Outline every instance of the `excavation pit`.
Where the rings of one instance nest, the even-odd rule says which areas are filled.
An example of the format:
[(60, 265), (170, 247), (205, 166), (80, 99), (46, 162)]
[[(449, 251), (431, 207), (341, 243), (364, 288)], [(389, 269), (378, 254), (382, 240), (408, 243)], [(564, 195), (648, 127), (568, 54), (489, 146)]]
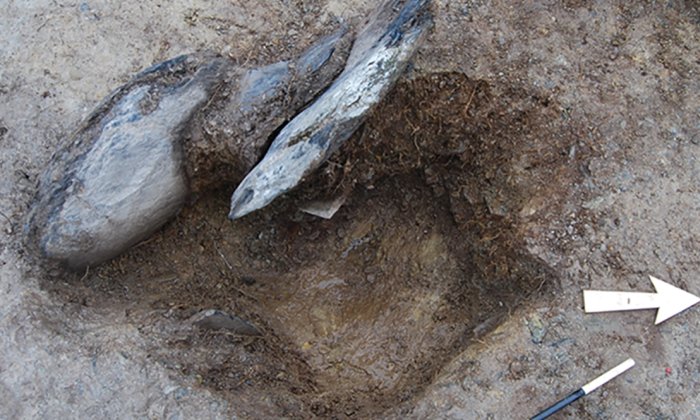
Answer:
[[(96, 307), (123, 316), (147, 338), (151, 360), (166, 366), (179, 378), (220, 393), (243, 413), (280, 416), (364, 417), (377, 415), (420, 394), (446, 364), (473, 341), (497, 327), (518, 306), (538, 297), (557, 281), (551, 270), (527, 251), (528, 221), (554, 210), (566, 199), (566, 191), (554, 190), (575, 181), (579, 173), (567, 157), (576, 142), (560, 133), (570, 123), (549, 99), (518, 88), (493, 88), (486, 82), (470, 80), (459, 73), (442, 73), (404, 79), (349, 142), (300, 188), (264, 210), (232, 223), (226, 217), (231, 188), (214, 191), (198, 198), (171, 223), (118, 259), (61, 281), (46, 281), (44, 287), (70, 306)], [(260, 330), (260, 335), (188, 327), (193, 316), (211, 308), (242, 318)], [(310, 200), (346, 194), (346, 202), (330, 221), (304, 214), (298, 208)]]

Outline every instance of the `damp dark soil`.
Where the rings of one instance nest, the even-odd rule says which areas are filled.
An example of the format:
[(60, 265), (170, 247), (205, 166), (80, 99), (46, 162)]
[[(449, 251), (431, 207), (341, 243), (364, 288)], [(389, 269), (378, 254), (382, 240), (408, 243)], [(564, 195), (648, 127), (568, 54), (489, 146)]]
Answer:
[[(569, 192), (553, 190), (577, 182), (581, 174), (578, 163), (591, 152), (574, 140), (580, 136), (565, 112), (547, 97), (515, 87), (494, 87), (456, 73), (407, 76), (360, 130), (322, 169), (299, 189), (264, 210), (232, 223), (225, 217), (232, 187), (202, 195), (161, 231), (120, 258), (63, 282), (46, 282), (44, 287), (68, 303), (126, 311), (129, 320), (152, 340), (151, 358), (235, 401), (245, 400), (252, 413), (258, 399), (271, 399), (280, 411), (273, 415), (363, 418), (378, 414), (419, 394), (452, 358), (502, 322), (514, 308), (538, 298), (548, 288), (556, 287), (556, 276), (526, 250), (525, 236), (532, 220), (560, 210)], [(179, 328), (206, 308), (220, 310), (248, 321), (261, 332), (260, 336), (239, 335), (234, 332)], [(345, 195), (348, 199), (331, 220), (315, 218), (298, 210), (308, 200)]]

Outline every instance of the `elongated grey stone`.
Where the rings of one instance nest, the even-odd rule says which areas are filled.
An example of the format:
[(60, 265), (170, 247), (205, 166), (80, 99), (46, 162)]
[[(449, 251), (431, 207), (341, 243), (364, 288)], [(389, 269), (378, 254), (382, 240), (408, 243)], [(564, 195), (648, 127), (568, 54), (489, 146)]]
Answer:
[(236, 219), (265, 206), (279, 196), (295, 187), (346, 141), (393, 86), (406, 67), (431, 24), (428, 8), (429, 0), (390, 0), (383, 4), (367, 26), (359, 35), (351, 51), (345, 70), (322, 96), (285, 126), (273, 142), (262, 161), (245, 177), (232, 196), (229, 218)]
[(200, 328), (207, 330), (226, 330), (239, 335), (252, 336), (258, 336), (262, 335), (258, 329), (248, 321), (219, 310), (209, 309), (201, 312), (197, 314), (191, 319), (192, 323)]
[(255, 69), (238, 68), (231, 60), (205, 54), (181, 56), (149, 68), (111, 94), (52, 158), (40, 181), (39, 190), (31, 211), (27, 228), (29, 243), (45, 257), (76, 268), (97, 264), (114, 257), (146, 238), (178, 213), (191, 191), (237, 181), (234, 172), (227, 174), (215, 173), (216, 166), (230, 164), (241, 172), (252, 166), (260, 157), (271, 134), (288, 118), (304, 106), (329, 84), (342, 69), (350, 42), (343, 29), (334, 35), (324, 38), (296, 60), (277, 63)]

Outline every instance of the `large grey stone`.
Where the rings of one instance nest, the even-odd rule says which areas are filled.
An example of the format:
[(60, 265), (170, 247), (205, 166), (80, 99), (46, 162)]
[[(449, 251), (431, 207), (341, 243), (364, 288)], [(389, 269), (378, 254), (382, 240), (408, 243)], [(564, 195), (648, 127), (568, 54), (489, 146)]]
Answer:
[[(350, 44), (345, 29), (319, 41), (297, 59), (251, 69), (238, 68), (231, 60), (204, 54), (182, 56), (151, 67), (111, 94), (53, 157), (41, 180), (28, 225), (28, 236), (31, 245), (45, 257), (75, 268), (94, 265), (114, 257), (146, 238), (178, 213), (192, 189), (216, 187), (216, 183), (236, 181), (214, 171), (215, 167), (228, 160), (242, 172), (259, 159), (270, 136), (289, 115), (304, 106), (341, 71)], [(219, 136), (203, 136), (202, 131), (217, 134), (216, 130), (207, 130), (207, 122), (219, 127)]]
[(173, 216), (181, 208), (188, 193), (188, 185), (182, 166), (183, 156), (179, 135), (191, 116), (208, 98), (212, 89), (220, 80), (227, 62), (216, 57), (192, 55), (179, 57), (157, 65), (141, 73), (106, 99), (76, 133), (67, 145), (56, 153), (42, 179), (30, 222), (30, 231), (44, 255), (51, 259), (62, 261), (73, 267), (90, 265), (106, 260), (145, 238)]

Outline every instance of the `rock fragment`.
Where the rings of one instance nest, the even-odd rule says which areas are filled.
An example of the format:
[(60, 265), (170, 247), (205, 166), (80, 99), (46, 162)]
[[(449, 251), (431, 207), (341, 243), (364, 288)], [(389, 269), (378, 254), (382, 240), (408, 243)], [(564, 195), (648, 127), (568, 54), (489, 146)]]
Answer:
[(202, 329), (209, 330), (225, 330), (233, 333), (237, 335), (254, 336), (262, 336), (261, 332), (249, 322), (239, 317), (231, 315), (222, 311), (213, 309), (209, 309), (201, 312), (194, 316), (191, 321), (196, 326)]
[(315, 200), (300, 207), (300, 210), (308, 214), (321, 218), (329, 220), (335, 215), (345, 202), (347, 198), (344, 194), (337, 197), (324, 200)]

